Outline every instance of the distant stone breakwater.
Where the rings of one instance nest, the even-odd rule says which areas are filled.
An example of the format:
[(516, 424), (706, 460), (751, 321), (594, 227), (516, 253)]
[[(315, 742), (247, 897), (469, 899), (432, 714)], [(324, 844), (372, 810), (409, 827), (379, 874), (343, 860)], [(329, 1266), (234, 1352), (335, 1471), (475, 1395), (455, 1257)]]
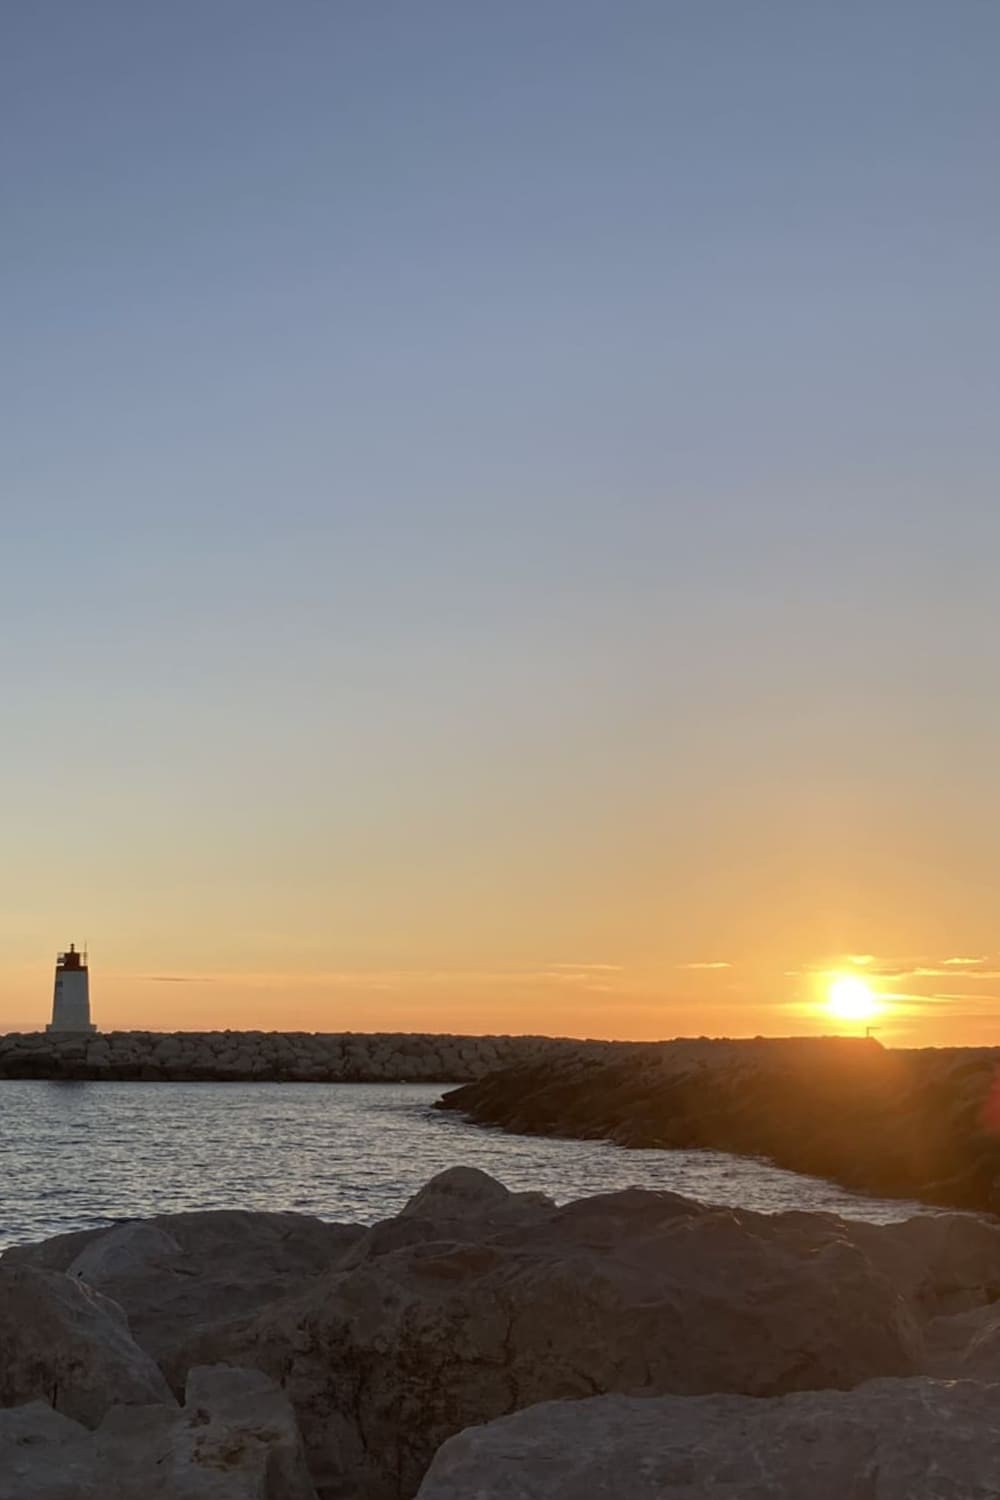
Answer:
[(622, 1146), (670, 1149), (704, 1148), (766, 1158), (784, 1168), (836, 1180), (847, 1187), (883, 1196), (903, 1196), (945, 1206), (1000, 1213), (1000, 1048), (884, 1049), (875, 1039), (827, 1038), (680, 1041), (567, 1051), (512, 1066), (447, 1093), (437, 1107), (462, 1111), (470, 1121), (521, 1133), (610, 1140)]
[(0, 1037), (0, 1079), (196, 1081), (389, 1082), (458, 1083), (475, 1080), (497, 1069), (614, 1045), (536, 1036), (475, 1036), (411, 1033), (322, 1033), (245, 1031), (177, 1032), (124, 1031), (92, 1034), (11, 1033)]

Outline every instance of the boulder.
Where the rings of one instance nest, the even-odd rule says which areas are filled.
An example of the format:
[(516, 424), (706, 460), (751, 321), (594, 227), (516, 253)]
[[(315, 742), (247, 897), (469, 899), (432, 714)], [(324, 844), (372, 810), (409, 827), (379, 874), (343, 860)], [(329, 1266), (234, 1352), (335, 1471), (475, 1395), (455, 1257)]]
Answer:
[(922, 1365), (926, 1373), (939, 1377), (972, 1378), (988, 1382), (1000, 1381), (1000, 1305), (992, 1304), (958, 1314), (944, 1315), (930, 1321), (924, 1331), (925, 1350)]
[(0, 1413), (0, 1500), (167, 1500), (315, 1500), (292, 1410), (278, 1387), (254, 1370), (192, 1370), (184, 1409), (166, 1405), (112, 1407), (95, 1433), (38, 1402)]
[(92, 1435), (79, 1423), (57, 1413), (47, 1402), (36, 1400), (27, 1404), (0, 1410), (0, 1500), (98, 1500), (93, 1471)]
[(556, 1209), (555, 1202), (539, 1192), (511, 1192), (497, 1181), (478, 1169), (458, 1166), (439, 1173), (407, 1202), (397, 1216), (377, 1223), (365, 1232), (344, 1254), (339, 1269), (347, 1269), (400, 1248), (441, 1241), (476, 1241), (499, 1230), (549, 1217)]
[[(93, 1400), (88, 1373), (112, 1333), (149, 1380), (151, 1354), (195, 1410), (210, 1387), (217, 1410), (226, 1390), (228, 1421), (256, 1402), (252, 1378), (218, 1370), (187, 1378), (193, 1366), (250, 1366), (283, 1384), (298, 1416), (315, 1478), (326, 1500), (396, 1500), (413, 1495), (437, 1447), (460, 1430), (538, 1403), (614, 1394), (645, 1399), (729, 1393), (769, 1399), (797, 1391), (849, 1388), (875, 1376), (950, 1375), (1000, 1380), (1000, 1225), (966, 1215), (940, 1214), (880, 1226), (807, 1212), (770, 1215), (709, 1207), (672, 1194), (628, 1190), (557, 1206), (540, 1193), (513, 1193), (474, 1168), (442, 1172), (411, 1198), (399, 1215), (371, 1228), (328, 1224), (296, 1213), (193, 1212), (72, 1235), (9, 1252), (0, 1262), (0, 1349), (14, 1348), (3, 1325), (3, 1278), (32, 1277), (50, 1299), (96, 1321), (67, 1354), (65, 1330), (32, 1311), (23, 1321), (35, 1341), (13, 1364), (17, 1378), (5, 1388), (0, 1358), (0, 1401), (50, 1398), (60, 1411), (93, 1425), (112, 1403), (157, 1401), (160, 1453), (186, 1452), (157, 1371), (155, 1392), (106, 1379)], [(118, 1413), (111, 1427), (131, 1431), (141, 1418)]]
[(124, 1224), (89, 1237), (84, 1247), (66, 1268), (66, 1274), (103, 1290), (121, 1281), (152, 1274), (158, 1276), (183, 1253), (178, 1240), (154, 1223), (138, 1221)]
[[(908, 1375), (918, 1368), (920, 1342), (915, 1320), (891, 1284), (845, 1233), (841, 1221), (825, 1216), (774, 1216), (708, 1209), (672, 1195), (630, 1190), (555, 1208), (538, 1208), (521, 1221), (476, 1221), (484, 1201), (495, 1215), (500, 1202), (494, 1188), (459, 1178), (424, 1191), (424, 1205), (461, 1202), (467, 1186), (474, 1211), (464, 1227), (458, 1219), (406, 1244), (380, 1246), (319, 1278), (301, 1294), (197, 1337), (174, 1356), (191, 1364), (220, 1359), (259, 1366), (281, 1380), (297, 1411), (317, 1485), (324, 1494), (391, 1500), (413, 1494), (437, 1446), (460, 1429), (537, 1402), (612, 1392), (631, 1394), (742, 1392), (758, 1396), (825, 1387), (850, 1387), (876, 1374)], [(395, 1220), (395, 1227), (428, 1223), (417, 1214)]]
[[(921, 1319), (953, 1314), (1000, 1300), (1000, 1222), (965, 1213), (929, 1212), (899, 1222), (885, 1225), (856, 1220), (842, 1222), (842, 1232), (883, 1272)], [(786, 1224), (798, 1216), (785, 1215)], [(801, 1216), (813, 1220), (814, 1215)]]
[(994, 1500), (1000, 1492), (1000, 1387), (912, 1379), (873, 1381), (849, 1392), (825, 1391), (758, 1401), (738, 1396), (639, 1398), (604, 1396), (585, 1401), (545, 1403), (454, 1436), (439, 1450), (418, 1492), (418, 1500), (686, 1500), (708, 1495), (743, 1500), (974, 1500)]
[(83, 1283), (56, 1272), (0, 1263), (0, 1407), (42, 1399), (67, 1416), (93, 1426), (114, 1403), (172, 1402), (172, 1396), (156, 1363), (132, 1339), (124, 1312), (116, 1304)]
[(326, 1223), (309, 1215), (221, 1210), (167, 1215), (111, 1228), (62, 1236), (35, 1246), (16, 1247), (0, 1258), (0, 1266), (30, 1265), (64, 1271), (124, 1306), (136, 1341), (168, 1368), (175, 1345), (188, 1341), (197, 1331), (258, 1310), (271, 1301), (301, 1290), (336, 1263), (346, 1250), (366, 1233), (362, 1227)]
[(266, 1445), (266, 1475), (276, 1500), (314, 1500), (315, 1492), (308, 1474), (303, 1443), (290, 1402), (279, 1386), (257, 1370), (226, 1366), (196, 1367), (188, 1375), (185, 1394), (185, 1414), (196, 1427), (198, 1414), (207, 1411), (219, 1428), (246, 1435), (251, 1441), (251, 1448)]
[(431, 1219), (438, 1223), (469, 1222), (470, 1218), (488, 1217), (498, 1213), (505, 1218), (518, 1217), (523, 1208), (529, 1215), (536, 1206), (548, 1211), (555, 1207), (553, 1200), (538, 1192), (512, 1193), (499, 1182), (481, 1170), (465, 1166), (457, 1166), (438, 1173), (404, 1205), (399, 1217), (417, 1217)]

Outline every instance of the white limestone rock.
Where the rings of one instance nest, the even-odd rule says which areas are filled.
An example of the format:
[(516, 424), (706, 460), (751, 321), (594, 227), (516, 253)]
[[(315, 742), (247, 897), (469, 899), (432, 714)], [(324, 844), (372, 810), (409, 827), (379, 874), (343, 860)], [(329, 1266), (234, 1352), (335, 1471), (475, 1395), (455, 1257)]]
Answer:
[(995, 1500), (1000, 1491), (1000, 1387), (917, 1379), (871, 1381), (849, 1392), (821, 1391), (761, 1400), (738, 1396), (636, 1398), (605, 1396), (578, 1402), (548, 1402), (454, 1436), (439, 1450), (418, 1492), (418, 1500), (693, 1500), (704, 1495), (730, 1500)]

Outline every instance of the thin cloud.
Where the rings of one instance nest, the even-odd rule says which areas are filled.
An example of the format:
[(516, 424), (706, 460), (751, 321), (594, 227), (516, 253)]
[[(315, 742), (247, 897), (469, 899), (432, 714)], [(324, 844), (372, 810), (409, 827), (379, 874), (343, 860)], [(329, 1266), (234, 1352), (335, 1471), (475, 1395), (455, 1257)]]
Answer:
[(859, 967), (866, 967), (875, 962), (876, 956), (872, 954), (850, 954), (847, 956), (850, 963)]
[(687, 970), (701, 970), (705, 971), (724, 970), (732, 968), (732, 964), (727, 961), (694, 961), (678, 965), (679, 968)]
[(879, 994), (878, 999), (908, 1007), (938, 1009), (947, 1008), (951, 1016), (953, 1003), (959, 1002), (968, 1007), (982, 1006), (982, 1015), (988, 1015), (995, 1012), (1000, 1003), (1000, 996), (950, 992), (939, 992), (930, 995), (899, 991)]
[[(955, 997), (939, 995), (926, 995), (904, 992), (881, 993), (878, 997), (878, 1001), (885, 1001), (907, 1006), (936, 1008), (946, 1004)], [(970, 996), (959, 997), (968, 1000)]]
[(164, 975), (155, 975), (153, 976), (140, 976), (141, 982), (169, 983), (173, 984), (212, 983), (214, 979), (204, 976)]
[(621, 972), (623, 966), (617, 964), (586, 962), (579, 963), (559, 962), (557, 963), (550, 963), (546, 966), (547, 970), (560, 971), (568, 971), (576, 973), (591, 972)]
[[(865, 964), (870, 978), (902, 982), (915, 979), (934, 978), (962, 979), (971, 981), (1000, 979), (1000, 969), (978, 967), (989, 961), (984, 957), (915, 958), (896, 961), (883, 960), (879, 967), (869, 967), (877, 961), (868, 955), (848, 955), (848, 961), (857, 964), (863, 957), (869, 961)], [(824, 963), (811, 966), (807, 971), (816, 974), (827, 974), (836, 970), (836, 965)]]
[(434, 969), (220, 972), (212, 976), (186, 975), (109, 975), (118, 982), (142, 982), (185, 984), (213, 983), (259, 989), (299, 987), (365, 990), (383, 992), (415, 986), (487, 985), (491, 986), (538, 985), (587, 988), (600, 979), (613, 979), (621, 970), (620, 965), (596, 964), (560, 964), (538, 969)]
[(973, 970), (966, 968), (962, 974), (956, 974), (954, 968), (942, 967), (920, 967), (912, 971), (916, 977), (943, 977), (953, 979), (961, 977), (970, 981), (989, 980), (1000, 978), (1000, 970), (992, 969), (977, 969)]
[(935, 1000), (946, 1002), (959, 1001), (969, 1005), (978, 1004), (994, 1008), (1000, 1005), (1000, 996), (989, 994), (972, 995), (967, 992), (961, 993), (939, 993), (932, 997)]

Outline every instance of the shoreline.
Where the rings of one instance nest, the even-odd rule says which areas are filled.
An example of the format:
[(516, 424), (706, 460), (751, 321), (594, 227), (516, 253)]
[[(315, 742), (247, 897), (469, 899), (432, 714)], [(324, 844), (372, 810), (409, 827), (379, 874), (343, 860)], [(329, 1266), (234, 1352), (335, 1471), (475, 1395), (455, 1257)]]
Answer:
[(627, 1054), (562, 1055), (518, 1065), (451, 1090), (435, 1107), (460, 1112), (469, 1122), (518, 1134), (608, 1141), (631, 1148), (708, 1149), (767, 1160), (784, 1169), (833, 1181), (849, 1190), (884, 1198), (909, 1198), (939, 1207), (993, 1214), (1000, 1212), (1000, 1048), (889, 1050), (872, 1038), (756, 1039), (748, 1041), (703, 1041), (640, 1045)]

